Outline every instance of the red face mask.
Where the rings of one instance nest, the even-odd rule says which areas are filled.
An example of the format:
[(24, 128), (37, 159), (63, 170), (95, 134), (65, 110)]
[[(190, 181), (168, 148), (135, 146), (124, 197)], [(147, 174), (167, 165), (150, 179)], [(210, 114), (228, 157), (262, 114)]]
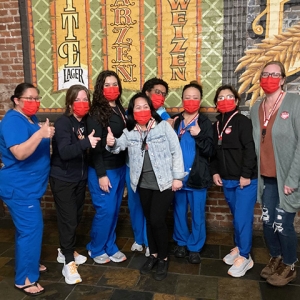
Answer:
[(147, 124), (151, 117), (151, 110), (147, 109), (149, 110), (145, 110), (133, 112), (133, 115), (135, 120), (138, 124), (143, 125)]
[(87, 114), (89, 110), (89, 102), (87, 101), (77, 101), (73, 103), (73, 111), (75, 115), (81, 118)]
[(260, 85), (266, 94), (270, 94), (275, 92), (276, 91), (280, 88), (280, 82), (281, 78), (274, 78), (270, 76), (266, 78), (261, 78), (260, 81)]
[(164, 98), (161, 94), (152, 94), (151, 97), (151, 99), (153, 106), (156, 110), (162, 106), (163, 106), (165, 100), (165, 96)]
[(103, 88), (103, 94), (105, 98), (109, 101), (115, 101), (118, 97), (120, 95), (119, 88), (118, 86), (110, 86), (112, 87), (107, 87)]
[(186, 112), (190, 113), (194, 113), (199, 110), (200, 106), (200, 100), (194, 99), (192, 100), (183, 100), (183, 107)]
[(236, 107), (235, 99), (225, 99), (221, 101), (218, 101), (217, 104), (217, 109), (220, 113), (224, 113), (228, 112), (233, 111)]
[(23, 101), (24, 105), (22, 109), (21, 109), (25, 115), (30, 116), (30, 117), (36, 114), (40, 106), (40, 101)]

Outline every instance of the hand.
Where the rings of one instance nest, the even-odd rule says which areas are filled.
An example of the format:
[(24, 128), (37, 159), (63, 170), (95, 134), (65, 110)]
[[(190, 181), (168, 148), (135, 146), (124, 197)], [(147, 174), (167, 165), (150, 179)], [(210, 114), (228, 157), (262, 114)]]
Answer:
[(173, 128), (174, 128), (175, 122), (178, 118), (178, 117), (177, 115), (174, 119), (170, 118), (166, 120), (171, 126)]
[(293, 188), (289, 187), (285, 185), (284, 186), (284, 194), (286, 195), (290, 195), (296, 190)]
[(241, 176), (240, 179), (240, 188), (243, 189), (243, 187), (247, 186), (248, 184), (249, 186), (251, 181), (250, 178), (245, 178)]
[(46, 120), (44, 124), (43, 124), (39, 130), (41, 134), (41, 137), (44, 138), (52, 138), (55, 132), (55, 128), (54, 127), (49, 125), (49, 120), (47, 117)]
[(174, 191), (174, 192), (181, 189), (183, 185), (182, 182), (182, 181), (174, 179), (172, 185), (172, 191)]
[(111, 147), (113, 147), (115, 143), (115, 138), (112, 132), (110, 127), (107, 127), (108, 132), (106, 140), (107, 145)]
[(109, 188), (112, 188), (109, 178), (106, 176), (102, 176), (104, 177), (99, 178), (99, 183), (100, 189), (101, 189), (105, 192), (109, 193), (110, 192)]
[(197, 121), (196, 120), (196, 125), (190, 127), (188, 130), (192, 136), (197, 136), (200, 132), (201, 130)]
[(89, 140), (92, 148), (95, 148), (99, 140), (100, 142), (101, 138), (99, 137), (94, 137), (95, 132), (94, 128), (91, 133), (89, 134), (91, 135), (88, 135)]
[(221, 178), (219, 174), (214, 174), (213, 177), (213, 181), (215, 184), (215, 185), (219, 186), (223, 186), (223, 184)]

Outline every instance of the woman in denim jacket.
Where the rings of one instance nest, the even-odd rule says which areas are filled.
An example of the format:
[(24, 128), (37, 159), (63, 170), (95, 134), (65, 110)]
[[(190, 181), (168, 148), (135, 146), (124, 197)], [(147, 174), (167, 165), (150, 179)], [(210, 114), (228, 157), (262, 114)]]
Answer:
[(157, 269), (154, 275), (154, 279), (158, 280), (162, 280), (167, 276), (168, 264), (168, 229), (165, 221), (168, 209), (173, 199), (175, 191), (179, 190), (182, 186), (182, 181), (185, 175), (181, 149), (176, 134), (170, 125), (166, 121), (162, 121), (155, 111), (149, 97), (142, 93), (138, 93), (131, 98), (128, 108), (128, 122), (127, 127), (120, 138), (115, 139), (109, 128), (107, 139), (107, 144), (111, 152), (118, 153), (128, 148), (131, 187), (134, 191), (139, 190), (142, 205), (147, 224), (147, 233), (150, 251), (150, 256), (140, 270), (141, 274), (145, 274), (150, 272), (157, 262)]

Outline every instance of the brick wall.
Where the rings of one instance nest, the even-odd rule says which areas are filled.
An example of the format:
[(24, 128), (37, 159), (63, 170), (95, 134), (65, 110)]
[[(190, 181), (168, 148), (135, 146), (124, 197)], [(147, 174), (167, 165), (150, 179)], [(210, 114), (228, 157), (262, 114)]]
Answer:
[(11, 102), (10, 97), (13, 93), (15, 86), (19, 83), (24, 81), (23, 68), (23, 59), (22, 44), (18, 0), (11, 0), (9, 1), (1, 1), (0, 4), (0, 117), (2, 118), (4, 114), (10, 107)]
[[(12, 95), (16, 85), (24, 80), (23, 69), (23, 60), (22, 43), (18, 5), (18, 0), (12, 0), (5, 2), (1, 1), (0, 6), (0, 119), (2, 119), (3, 115), (11, 106), (10, 96)], [(212, 227), (221, 230), (232, 229), (232, 217), (223, 196), (222, 189), (218, 187), (213, 187), (208, 191), (207, 209), (207, 223), (208, 227)], [(42, 206), (45, 218), (55, 217), (55, 212), (54, 203), (49, 187), (42, 201)], [(87, 192), (85, 210), (84, 212), (86, 216), (93, 216), (94, 212), (88, 191)], [(255, 209), (254, 224), (254, 229), (261, 229), (260, 215), (262, 215), (258, 204)], [(122, 219), (129, 220), (128, 209), (126, 201), (126, 197), (124, 197), (121, 207), (120, 216)], [(300, 231), (300, 214), (298, 215), (295, 222), (298, 233)], [(172, 212), (170, 211), (169, 217), (172, 218)]]

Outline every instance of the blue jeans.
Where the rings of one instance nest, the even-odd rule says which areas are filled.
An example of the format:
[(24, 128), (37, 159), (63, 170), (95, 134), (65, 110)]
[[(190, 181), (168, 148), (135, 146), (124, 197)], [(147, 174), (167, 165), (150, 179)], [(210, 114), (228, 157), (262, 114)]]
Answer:
[(283, 263), (287, 265), (291, 265), (297, 261), (297, 236), (294, 228), (294, 224), (295, 213), (289, 213), (279, 207), (279, 199), (277, 179), (275, 178), (263, 177), (264, 183), (264, 189), (262, 197), (263, 212), (262, 215), (264, 237), (271, 256), (274, 257), (282, 256)]

